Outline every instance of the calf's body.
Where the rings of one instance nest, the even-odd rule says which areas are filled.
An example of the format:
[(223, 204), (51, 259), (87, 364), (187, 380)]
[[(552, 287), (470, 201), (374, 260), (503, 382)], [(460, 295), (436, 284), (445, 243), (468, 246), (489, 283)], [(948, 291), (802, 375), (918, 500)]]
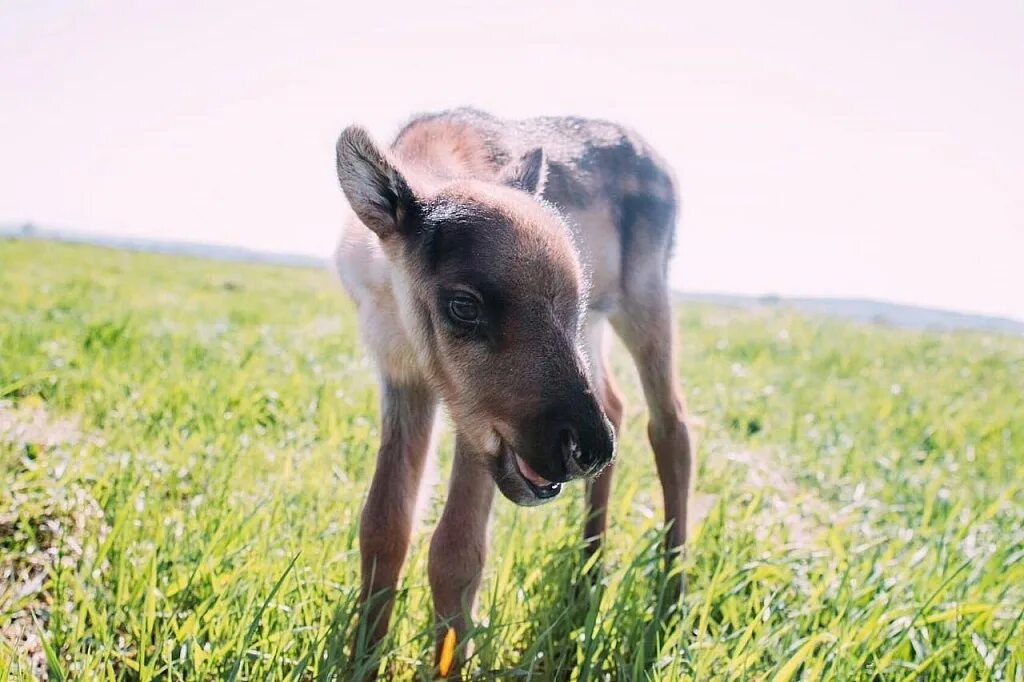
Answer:
[(684, 544), (691, 457), (684, 402), (675, 377), (667, 266), (673, 244), (677, 206), (675, 181), (663, 160), (631, 130), (608, 122), (575, 118), (500, 119), (475, 110), (462, 109), (418, 117), (402, 129), (388, 150), (379, 149), (361, 128), (346, 128), (338, 142), (338, 174), (351, 208), (336, 256), (338, 273), (357, 306), (362, 337), (377, 361), (382, 387), (382, 437), (377, 467), (361, 518), (362, 594), (367, 606), (363, 630), (373, 643), (386, 634), (391, 599), (408, 546), (413, 509), (439, 405), (447, 407), (456, 428), (456, 449), (447, 502), (430, 545), (429, 572), (439, 634), (453, 626), (461, 643), (484, 564), (487, 522), (496, 487), (516, 504), (537, 505), (559, 494), (563, 483), (577, 477), (587, 480), (587, 518), (584, 535), (592, 551), (601, 543), (612, 479), (614, 440), (624, 408), (607, 363), (608, 329), (618, 333), (637, 364), (649, 413), (648, 433), (664, 495), (669, 553)]

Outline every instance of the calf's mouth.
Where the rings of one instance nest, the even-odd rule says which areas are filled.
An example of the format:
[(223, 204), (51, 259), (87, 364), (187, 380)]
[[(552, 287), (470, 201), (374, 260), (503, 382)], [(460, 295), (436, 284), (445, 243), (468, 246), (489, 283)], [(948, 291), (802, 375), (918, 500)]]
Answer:
[(502, 440), (499, 454), (492, 472), (498, 488), (506, 498), (520, 506), (535, 506), (546, 503), (558, 496), (562, 488), (562, 483), (549, 481), (535, 471), (506, 441)]

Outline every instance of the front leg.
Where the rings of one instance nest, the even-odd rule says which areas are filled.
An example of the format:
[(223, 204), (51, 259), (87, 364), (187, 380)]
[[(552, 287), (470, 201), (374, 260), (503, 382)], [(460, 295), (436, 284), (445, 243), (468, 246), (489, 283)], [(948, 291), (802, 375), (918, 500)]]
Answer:
[(414, 509), (427, 454), (431, 444), (437, 403), (432, 391), (425, 385), (400, 385), (385, 379), (382, 388), (382, 435), (376, 468), (360, 521), (361, 585), (362, 619), (357, 629), (353, 649), (354, 654), (371, 652), (386, 634), (400, 572), (409, 545)]
[(437, 640), (435, 660), (439, 659), (444, 638), (449, 628), (454, 629), (459, 648), (452, 666), (453, 676), (457, 677), (459, 667), (469, 652), (464, 642), (471, 625), (471, 610), (479, 586), (486, 553), (488, 519), (493, 500), (495, 484), (486, 464), (469, 456), (462, 438), (457, 437), (448, 497), (440, 520), (431, 540), (428, 570), (434, 605)]

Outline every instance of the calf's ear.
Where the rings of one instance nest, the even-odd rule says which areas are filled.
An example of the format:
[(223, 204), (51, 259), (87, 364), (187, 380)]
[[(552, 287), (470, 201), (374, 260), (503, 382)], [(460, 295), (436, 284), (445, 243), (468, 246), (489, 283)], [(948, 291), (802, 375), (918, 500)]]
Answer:
[(509, 164), (501, 172), (501, 183), (537, 196), (542, 195), (547, 175), (547, 162), (542, 148), (535, 148), (516, 161)]
[(417, 201), (405, 178), (385, 152), (378, 147), (366, 130), (358, 126), (350, 126), (341, 133), (336, 146), (337, 173), (341, 187), (353, 210), (362, 222), (382, 239), (391, 238), (409, 230), (417, 214)]

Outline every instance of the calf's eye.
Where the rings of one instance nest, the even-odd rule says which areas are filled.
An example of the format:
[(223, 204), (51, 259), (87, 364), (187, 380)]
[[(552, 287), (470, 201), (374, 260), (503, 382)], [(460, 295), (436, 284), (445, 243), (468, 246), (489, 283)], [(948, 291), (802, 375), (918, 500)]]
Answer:
[(464, 294), (458, 294), (449, 299), (448, 312), (449, 316), (456, 322), (464, 324), (474, 324), (480, 321), (480, 310), (479, 303), (471, 296)]

